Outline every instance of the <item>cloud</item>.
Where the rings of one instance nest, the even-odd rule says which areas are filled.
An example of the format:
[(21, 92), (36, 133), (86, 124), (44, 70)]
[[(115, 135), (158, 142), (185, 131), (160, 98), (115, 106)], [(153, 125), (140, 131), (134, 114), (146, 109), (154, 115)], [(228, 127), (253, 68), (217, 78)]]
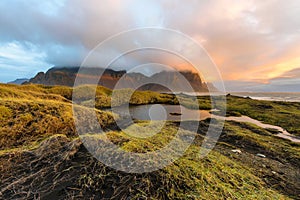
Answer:
[(300, 68), (295, 68), (297, 69), (290, 70), (283, 73), (276, 77), (269, 80), (267, 81), (269, 82), (262, 83), (251, 81), (225, 81), (225, 84), (227, 91), (235, 91), (240, 92), (245, 91), (249, 91), (253, 92), (258, 91), (265, 92), (269, 91), (276, 92), (300, 92), (300, 86), (299, 88), (300, 78)]
[(284, 91), (284, 92), (289, 91), (291, 91), (300, 92), (300, 71), (300, 67), (295, 69), (287, 71), (283, 73), (277, 77), (270, 80), (269, 83), (272, 87), (274, 87), (269, 89), (273, 89), (277, 88), (277, 90)]
[(31, 77), (41, 70), (45, 70), (51, 66), (51, 65), (46, 62), (45, 61), (46, 54), (40, 51), (34, 46), (27, 44), (26, 47), (17, 42), (13, 42), (9, 43), (0, 45), (0, 70), (1, 68), (0, 80), (7, 82), (12, 80), (18, 77)]
[(291, 79), (300, 78), (300, 67), (296, 68), (292, 70), (290, 70), (285, 72), (279, 76), (271, 80), (280, 80), (287, 79), (287, 80)]
[[(202, 44), (220, 69), (223, 78), (229, 82), (254, 83), (263, 86), (272, 82), (277, 77), (300, 66), (300, 22), (299, 18), (300, 8), (300, 3), (296, 0), (278, 1), (261, 1), (255, 0), (245, 1), (223, 0), (216, 1), (196, 0), (185, 1), (177, 0), (117, 0), (113, 1), (107, 0), (100, 1), (96, 0), (62, 0), (45, 1), (33, 0), (0, 1), (0, 43), (4, 46), (15, 43), (34, 60), (34, 66), (39, 66), (42, 71), (48, 66), (57, 65), (79, 65), (90, 50), (100, 42), (113, 35), (126, 30), (142, 27), (153, 26), (175, 29), (190, 36)], [(17, 68), (24, 57), (20, 56), (16, 59), (10, 59), (2, 48), (0, 52), (2, 56), (1, 69), (7, 71), (11, 68)], [(21, 70), (35, 71), (36, 67), (32, 67), (30, 62)], [(42, 57), (37, 56), (30, 49), (37, 49)], [(10, 49), (11, 54), (17, 53)], [(180, 44), (180, 40), (173, 43)], [(6, 80), (2, 75), (1, 80)]]

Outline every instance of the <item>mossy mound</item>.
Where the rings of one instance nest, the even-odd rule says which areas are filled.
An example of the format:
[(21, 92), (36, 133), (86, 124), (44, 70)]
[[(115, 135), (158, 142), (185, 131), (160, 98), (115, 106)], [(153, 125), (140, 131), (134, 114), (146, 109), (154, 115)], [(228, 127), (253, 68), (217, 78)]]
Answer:
[(149, 173), (137, 174), (129, 174), (115, 170), (104, 165), (91, 156), (86, 150), (79, 139), (71, 140), (60, 135), (56, 135), (42, 142), (36, 150), (17, 152), (0, 156), (2, 165), (1, 172), (1, 196), (4, 198), (25, 198), (29, 199), (37, 198), (46, 199), (50, 198), (61, 199), (178, 199), (281, 199), (286, 198), (277, 192), (267, 188), (263, 181), (251, 173), (251, 171), (214, 150), (209, 156), (202, 160), (198, 160), (198, 156), (199, 147), (192, 145), (184, 156), (171, 165), (161, 170)]
[[(300, 145), (277, 137), (269, 130), (265, 130), (251, 124), (232, 122), (226, 122), (218, 143), (208, 156), (203, 159), (199, 159), (200, 146), (205, 136), (210, 121), (217, 128), (218, 121), (209, 119), (200, 122), (197, 132), (191, 132), (199, 122), (185, 121), (182, 127), (188, 135), (194, 135), (195, 139), (185, 154), (172, 164), (155, 172), (139, 174), (130, 174), (110, 168), (95, 159), (85, 148), (75, 131), (72, 109), (72, 88), (57, 86), (30, 85), (20, 86), (0, 84), (0, 189), (0, 199), (48, 199), (52, 198), (61, 199), (271, 199), (299, 199), (300, 181)], [(136, 135), (140, 134), (140, 129), (133, 124), (126, 125), (125, 132), (117, 129), (112, 113), (100, 109), (109, 106), (112, 91), (102, 87), (97, 87), (96, 98), (96, 108), (82, 107), (90, 104), (90, 99), (84, 99), (84, 92), (90, 91), (90, 86), (80, 86), (77, 91), (82, 94), (82, 101), (77, 102), (84, 113), (95, 112), (102, 127), (106, 127), (108, 139), (125, 151), (143, 153), (154, 151), (162, 148), (172, 140), (179, 127), (179, 122), (167, 122), (159, 133), (152, 137), (141, 139), (126, 134), (126, 130)], [(288, 114), (293, 113), (293, 122), (298, 122), (298, 104), (294, 104), (275, 102), (263, 102), (229, 96), (227, 100), (229, 109), (235, 115), (244, 114), (257, 119), (261, 117), (268, 123), (277, 123), (276, 118), (282, 117), (282, 127), (289, 126)], [(137, 92), (131, 101), (135, 105), (151, 103), (158, 103), (177, 104), (178, 100), (174, 95), (151, 92)], [(202, 102), (201, 107), (210, 109), (208, 97), (191, 98), (183, 95), (180, 96), (187, 106), (193, 107), (197, 101)], [(85, 135), (80, 138), (88, 137), (92, 140), (98, 141), (103, 139), (96, 135)], [(149, 121), (135, 121), (141, 128), (149, 125)], [(296, 130), (298, 124), (294, 124), (289, 129)], [(258, 107), (260, 111), (249, 110)], [(256, 155), (261, 153), (266, 157), (260, 157)], [(119, 98), (122, 99), (122, 91)]]

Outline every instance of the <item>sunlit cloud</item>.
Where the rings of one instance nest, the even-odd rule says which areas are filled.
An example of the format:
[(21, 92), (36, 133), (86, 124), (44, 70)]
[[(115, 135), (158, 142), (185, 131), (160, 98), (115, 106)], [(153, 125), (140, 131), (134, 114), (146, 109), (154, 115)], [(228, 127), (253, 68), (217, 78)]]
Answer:
[[(90, 0), (84, 1), (80, 0), (48, 1), (31, 0), (27, 1), (13, 0), (11, 1), (0, 1), (0, 41), (1, 45), (0, 52), (0, 66), (2, 73), (0, 81), (4, 81), (22, 76), (30, 76), (37, 71), (45, 71), (49, 66), (58, 65), (80, 65), (87, 53), (104, 40), (113, 35), (131, 29), (145, 27), (158, 27), (175, 29), (191, 37), (204, 47), (218, 67), (229, 88), (246, 89), (252, 88), (256, 89), (260, 87), (273, 88), (267, 86), (274, 83), (275, 79), (283, 74), (299, 67), (300, 63), (300, 22), (299, 18), (300, 4), (297, 0), (277, 1), (260, 1), (256, 0), (244, 1), (227, 0), (213, 1), (150, 0), (117, 0), (113, 1), (107, 0)], [(182, 69), (189, 65), (179, 62), (172, 65)], [(25, 72), (12, 74), (6, 73), (12, 69)], [(134, 63), (127, 63), (123, 62), (128, 70)], [(174, 41), (174, 45), (181, 46), (180, 41)], [(288, 82), (278, 79), (275, 83), (282, 81), (283, 85)], [(162, 57), (156, 60), (164, 60)]]

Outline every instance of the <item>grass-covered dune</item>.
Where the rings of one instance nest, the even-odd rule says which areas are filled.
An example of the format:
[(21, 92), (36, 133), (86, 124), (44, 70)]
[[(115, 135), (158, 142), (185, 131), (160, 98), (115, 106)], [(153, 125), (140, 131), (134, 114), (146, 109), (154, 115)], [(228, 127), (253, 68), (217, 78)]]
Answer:
[[(203, 109), (207, 110), (213, 108), (220, 110), (214, 113), (218, 115), (218, 113), (225, 113), (226, 111), (226, 116), (240, 116), (245, 115), (268, 124), (279, 126), (285, 129), (290, 133), (296, 136), (300, 136), (300, 102), (286, 102), (276, 101), (256, 100), (254, 99), (235, 96), (229, 94), (225, 97), (214, 97), (213, 105), (211, 105), (211, 98), (207, 96), (199, 96), (197, 97), (199, 109)], [(191, 99), (185, 98), (183, 101), (187, 107), (197, 109), (197, 102)], [(222, 98), (226, 98), (226, 101), (223, 101)]]
[(239, 97), (228, 95), (227, 98), (227, 105), (226, 109), (229, 114), (238, 115), (246, 115), (250, 117), (266, 123), (282, 127), (292, 134), (297, 135), (295, 136), (300, 136), (300, 102), (290, 102), (268, 101), (254, 100), (254, 99)]
[[(0, 193), (0, 199), (137, 199), (282, 199), (299, 199), (300, 183), (300, 145), (277, 137), (268, 131), (250, 124), (231, 122), (227, 122), (217, 145), (205, 159), (199, 159), (199, 150), (210, 120), (202, 121), (197, 132), (190, 132), (195, 122), (185, 122), (182, 127), (187, 134), (193, 134), (197, 137), (194, 142), (182, 157), (165, 168), (151, 173), (135, 174), (130, 174), (112, 169), (97, 161), (85, 148), (75, 131), (72, 113), (72, 88), (56, 86), (31, 85), (19, 86), (1, 84), (0, 89)], [(100, 109), (109, 106), (111, 91), (100, 86), (97, 90), (96, 101), (97, 107), (88, 109), (95, 109), (99, 119), (99, 123), (108, 130), (107, 137), (125, 151), (134, 152), (149, 152), (163, 147), (171, 140), (178, 129), (178, 122), (167, 122), (162, 130), (156, 135), (149, 138), (140, 139), (127, 135), (126, 131), (140, 131), (130, 124), (125, 131), (114, 129), (114, 121), (110, 112), (105, 112)], [(131, 104), (162, 103), (177, 104), (176, 99), (173, 95), (161, 94), (150, 92), (139, 92), (131, 99)], [(87, 135), (89, 140), (102, 140), (98, 135)], [(141, 126), (146, 126), (148, 121), (135, 121)], [(183, 97), (185, 101), (192, 105), (195, 100)], [(83, 99), (82, 105), (89, 105), (88, 99)], [(199, 100), (203, 106), (207, 104), (208, 100)], [(82, 92), (86, 92), (89, 86), (82, 86)], [(235, 97), (228, 100), (233, 106)], [(265, 158), (257, 156), (258, 153), (265, 154)], [(237, 149), (242, 152), (238, 153), (231, 151)], [(240, 100), (247, 104), (247, 100)], [(288, 105), (285, 110), (290, 111)]]

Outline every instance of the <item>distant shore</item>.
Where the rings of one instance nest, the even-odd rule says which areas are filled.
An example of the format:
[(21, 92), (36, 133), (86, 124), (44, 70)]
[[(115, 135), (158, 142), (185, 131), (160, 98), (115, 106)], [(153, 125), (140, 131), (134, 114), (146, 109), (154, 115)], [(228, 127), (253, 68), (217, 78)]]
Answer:
[(210, 93), (206, 92), (198, 93), (188, 93), (184, 92), (183, 94), (185, 94), (191, 96), (216, 96), (230, 94), (235, 96), (244, 97), (244, 98), (248, 97), (252, 99), (258, 100), (273, 101), (295, 102), (300, 102), (300, 92), (228, 92), (224, 93), (220, 92), (214, 92)]
[(295, 102), (300, 102), (300, 92), (238, 92), (234, 92), (231, 94), (238, 96), (245, 97), (249, 97), (252, 99), (260, 100), (275, 101)]

